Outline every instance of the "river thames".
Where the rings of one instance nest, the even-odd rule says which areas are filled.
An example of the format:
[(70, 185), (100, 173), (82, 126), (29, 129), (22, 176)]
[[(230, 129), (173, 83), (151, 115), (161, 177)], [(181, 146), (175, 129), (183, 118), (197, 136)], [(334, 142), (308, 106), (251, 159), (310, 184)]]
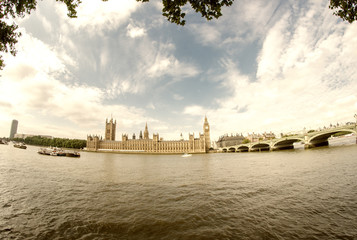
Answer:
[(200, 239), (357, 239), (357, 144), (325, 147), (306, 150), (301, 149), (275, 152), (200, 154), (185, 158), (178, 155), (138, 155), (82, 152), (80, 158), (53, 157), (37, 154), (38, 147), (30, 146), (25, 150), (15, 148), (11, 145), (0, 145), (0, 239)]

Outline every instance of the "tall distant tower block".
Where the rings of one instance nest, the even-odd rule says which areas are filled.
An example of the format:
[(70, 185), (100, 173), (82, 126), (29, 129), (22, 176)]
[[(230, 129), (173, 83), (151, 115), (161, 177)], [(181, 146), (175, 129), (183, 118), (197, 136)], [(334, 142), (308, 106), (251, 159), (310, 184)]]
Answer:
[(106, 120), (106, 124), (105, 135), (105, 140), (110, 141), (115, 141), (116, 124), (116, 119), (113, 123), (113, 119), (111, 118), (109, 122), (107, 118)]
[(205, 115), (205, 119), (203, 127), (204, 131), (205, 143), (205, 149), (207, 153), (211, 147), (210, 138), (210, 128), (209, 124), (207, 120), (207, 118)]
[(15, 135), (17, 132), (18, 125), (18, 121), (17, 120), (13, 120), (11, 126), (10, 135), (10, 139), (13, 139)]

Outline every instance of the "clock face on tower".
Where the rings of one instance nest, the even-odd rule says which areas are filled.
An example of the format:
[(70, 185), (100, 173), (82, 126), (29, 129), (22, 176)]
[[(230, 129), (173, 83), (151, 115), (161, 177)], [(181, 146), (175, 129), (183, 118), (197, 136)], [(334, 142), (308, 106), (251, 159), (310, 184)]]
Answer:
[(208, 130), (209, 128), (209, 126), (205, 126), (205, 129)]

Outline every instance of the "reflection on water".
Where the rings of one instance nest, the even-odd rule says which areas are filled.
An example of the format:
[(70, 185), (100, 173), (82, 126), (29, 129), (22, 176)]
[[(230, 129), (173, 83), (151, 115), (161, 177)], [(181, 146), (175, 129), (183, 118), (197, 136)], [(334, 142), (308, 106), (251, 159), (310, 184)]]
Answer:
[(80, 159), (45, 156), (36, 154), (37, 148), (31, 146), (26, 150), (15, 149), (11, 146), (0, 145), (0, 239), (357, 239), (357, 182), (356, 178), (357, 162), (357, 145), (353, 145), (324, 147), (307, 150), (295, 150), (255, 153), (237, 153), (194, 155), (188, 158), (182, 158), (178, 155), (143, 155), (95, 153), (83, 152)]

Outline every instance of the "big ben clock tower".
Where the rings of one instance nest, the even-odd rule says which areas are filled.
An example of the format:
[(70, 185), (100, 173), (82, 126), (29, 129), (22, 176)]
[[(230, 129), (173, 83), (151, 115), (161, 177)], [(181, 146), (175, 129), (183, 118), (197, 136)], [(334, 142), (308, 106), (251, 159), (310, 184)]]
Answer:
[(205, 151), (208, 152), (211, 146), (210, 139), (210, 129), (209, 124), (207, 120), (207, 118), (205, 115), (205, 119), (203, 127), (205, 139)]

